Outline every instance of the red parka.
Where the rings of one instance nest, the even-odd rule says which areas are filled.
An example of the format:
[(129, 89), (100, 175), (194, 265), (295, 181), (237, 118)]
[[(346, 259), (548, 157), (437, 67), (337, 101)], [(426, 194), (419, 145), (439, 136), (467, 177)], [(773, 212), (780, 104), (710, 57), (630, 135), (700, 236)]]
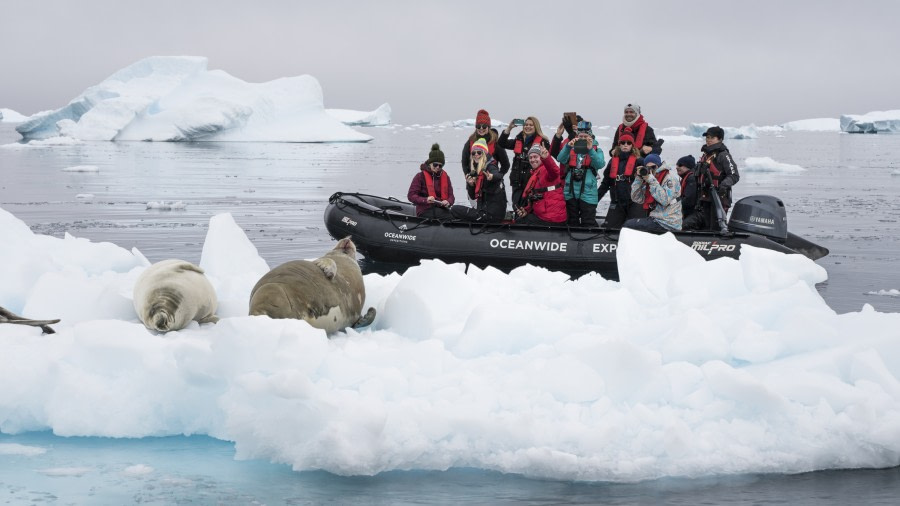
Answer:
[(526, 193), (530, 189), (532, 193), (543, 193), (543, 198), (536, 200), (530, 200), (526, 208), (537, 217), (545, 221), (556, 223), (561, 223), (567, 220), (566, 204), (563, 194), (563, 183), (560, 177), (560, 168), (552, 157), (542, 158), (542, 166), (535, 170), (526, 187)]

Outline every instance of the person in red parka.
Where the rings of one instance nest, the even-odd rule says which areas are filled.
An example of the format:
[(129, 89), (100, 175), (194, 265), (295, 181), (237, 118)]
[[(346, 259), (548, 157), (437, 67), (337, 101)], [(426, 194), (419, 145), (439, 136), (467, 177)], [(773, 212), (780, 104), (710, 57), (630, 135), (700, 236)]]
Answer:
[(547, 225), (561, 224), (566, 222), (567, 218), (566, 207), (559, 167), (545, 146), (535, 143), (528, 151), (528, 160), (532, 169), (532, 173), (524, 189), (520, 205), (516, 210), (516, 223)]
[(452, 218), (449, 208), (455, 201), (452, 185), (449, 175), (443, 170), (445, 158), (438, 144), (433, 144), (427, 161), (420, 166), (420, 170), (414, 177), (410, 185), (407, 197), (410, 202), (415, 204), (417, 216), (429, 218), (448, 219)]

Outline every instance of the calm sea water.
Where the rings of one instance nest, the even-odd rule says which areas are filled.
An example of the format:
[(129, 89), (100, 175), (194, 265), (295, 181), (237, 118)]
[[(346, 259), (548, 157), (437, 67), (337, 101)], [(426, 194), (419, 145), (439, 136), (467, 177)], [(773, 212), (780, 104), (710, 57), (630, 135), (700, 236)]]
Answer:
[[(434, 141), (442, 145), (454, 183), (462, 187), (458, 158), (468, 131), (449, 128), (366, 129), (376, 140), (367, 144), (196, 143), (86, 143), (72, 146), (0, 148), (0, 205), (39, 233), (60, 237), (65, 233), (137, 248), (153, 262), (174, 256), (198, 263), (210, 216), (230, 212), (271, 267), (296, 258), (315, 258), (333, 246), (321, 219), (329, 195), (336, 191), (357, 191), (404, 198), (410, 181)], [(324, 502), (380, 504), (469, 503), (584, 504), (780, 504), (894, 504), (900, 481), (899, 469), (658, 481), (638, 484), (580, 484), (542, 481), (475, 470), (388, 473), (375, 477), (343, 478), (323, 473), (294, 473), (288, 467), (258, 462), (234, 462), (232, 444), (202, 437), (123, 440), (96, 438), (59, 438), (46, 434), (0, 435), (0, 443), (48, 445), (54, 449), (39, 468), (84, 468), (89, 479), (40, 473), (20, 457), (0, 455), (0, 496), (10, 503), (233, 503), (302, 504)], [(808, 169), (800, 173), (743, 173), (735, 195), (772, 194), (785, 200), (790, 231), (831, 249), (831, 255), (817, 262), (828, 270), (829, 280), (817, 288), (836, 312), (859, 311), (867, 302), (880, 311), (900, 312), (900, 298), (870, 294), (900, 287), (900, 176), (890, 174), (900, 168), (900, 136), (864, 136), (827, 133), (789, 132), (727, 143), (740, 166), (745, 158), (765, 156)], [(699, 152), (700, 141), (665, 144), (665, 160)], [(129, 462), (155, 466), (154, 478), (123, 477), (120, 472)], [(0, 145), (18, 140), (12, 125), (0, 123)], [(168, 211), (148, 209), (148, 202), (182, 203), (183, 208)], [(81, 165), (97, 166), (99, 172), (66, 172), (61, 169)]]

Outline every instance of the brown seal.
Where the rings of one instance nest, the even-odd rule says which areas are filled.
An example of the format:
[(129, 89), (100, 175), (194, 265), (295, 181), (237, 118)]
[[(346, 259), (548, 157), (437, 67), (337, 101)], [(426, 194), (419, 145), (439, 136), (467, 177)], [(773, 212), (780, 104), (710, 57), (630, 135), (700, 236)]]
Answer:
[(371, 323), (375, 316), (375, 309), (370, 307), (365, 316), (360, 316), (365, 298), (365, 288), (362, 274), (356, 259), (356, 247), (349, 237), (338, 242), (334, 249), (314, 261), (298, 260), (290, 261), (272, 269), (259, 280), (251, 291), (249, 315), (264, 315), (278, 319), (301, 319), (331, 334), (349, 327), (362, 327)]

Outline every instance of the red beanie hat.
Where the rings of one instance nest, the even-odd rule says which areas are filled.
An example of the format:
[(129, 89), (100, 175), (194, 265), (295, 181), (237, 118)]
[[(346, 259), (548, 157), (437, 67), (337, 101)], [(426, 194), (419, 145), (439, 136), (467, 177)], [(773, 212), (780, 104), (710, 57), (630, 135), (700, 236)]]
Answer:
[(619, 142), (627, 141), (633, 143), (634, 143), (634, 138), (632, 134), (631, 128), (627, 128), (620, 134), (619, 138)]
[(491, 119), (487, 110), (482, 109), (478, 111), (476, 118), (476, 124), (486, 124), (491, 125)]

